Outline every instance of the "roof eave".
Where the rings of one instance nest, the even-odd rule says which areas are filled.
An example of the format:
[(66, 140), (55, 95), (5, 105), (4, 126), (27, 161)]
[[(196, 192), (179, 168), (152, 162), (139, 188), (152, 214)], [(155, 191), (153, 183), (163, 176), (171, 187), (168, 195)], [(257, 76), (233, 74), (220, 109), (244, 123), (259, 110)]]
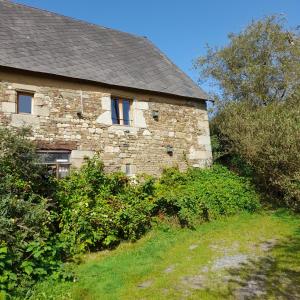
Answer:
[(207, 94), (207, 98), (205, 98), (194, 96), (190, 96), (170, 93), (166, 92), (151, 90), (132, 87), (112, 84), (107, 83), (98, 81), (95, 81), (87, 79), (69, 76), (60, 75), (60, 74), (49, 73), (31, 70), (27, 70), (19, 68), (8, 66), (0, 65), (0, 69), (6, 70), (7, 71), (20, 72), (29, 74), (34, 75), (32, 74), (37, 75), (45, 77), (53, 76), (57, 79), (70, 80), (78, 82), (82, 82), (91, 84), (96, 85), (100, 85), (104, 87), (111, 88), (126, 89), (126, 90), (142, 92), (151, 93), (157, 95), (163, 95), (173, 97), (177, 97), (183, 99), (206, 101), (211, 101), (208, 96)]

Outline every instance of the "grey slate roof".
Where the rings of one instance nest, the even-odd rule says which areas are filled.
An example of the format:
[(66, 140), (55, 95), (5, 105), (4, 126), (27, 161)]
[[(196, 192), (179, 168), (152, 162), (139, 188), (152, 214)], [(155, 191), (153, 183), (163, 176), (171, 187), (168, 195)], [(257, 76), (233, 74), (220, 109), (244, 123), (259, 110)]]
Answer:
[(141, 37), (77, 20), (46, 11), (18, 4), (5, 0), (0, 0), (0, 66), (9, 67), (31, 71), (64, 76), (124, 87), (128, 87), (171, 94), (200, 99), (207, 99), (207, 95), (184, 73), (153, 45), (148, 39)]

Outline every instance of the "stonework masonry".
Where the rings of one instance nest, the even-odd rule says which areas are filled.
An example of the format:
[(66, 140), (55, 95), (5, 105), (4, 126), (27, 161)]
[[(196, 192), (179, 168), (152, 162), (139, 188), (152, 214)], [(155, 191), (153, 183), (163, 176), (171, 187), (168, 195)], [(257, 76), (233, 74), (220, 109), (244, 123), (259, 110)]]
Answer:
[[(176, 166), (183, 170), (189, 166), (198, 167), (209, 166), (212, 158), (209, 131), (208, 116), (205, 101), (187, 99), (180, 97), (129, 90), (129, 89), (111, 88), (91, 83), (81, 82), (58, 78), (5, 70), (0, 70), (0, 124), (9, 127), (32, 127), (32, 138), (41, 149), (62, 149), (71, 151), (71, 162), (73, 167), (79, 167), (86, 156), (91, 157), (97, 152), (103, 161), (107, 172), (125, 170), (126, 165), (130, 165), (133, 174), (143, 173), (158, 175), (165, 167)], [(112, 125), (111, 112), (111, 95), (132, 99), (132, 126)], [(33, 93), (32, 114), (18, 114), (16, 111), (17, 91), (24, 91)], [(173, 148), (173, 156), (166, 152), (168, 146)], [(158, 112), (158, 119), (153, 118), (153, 111)]]

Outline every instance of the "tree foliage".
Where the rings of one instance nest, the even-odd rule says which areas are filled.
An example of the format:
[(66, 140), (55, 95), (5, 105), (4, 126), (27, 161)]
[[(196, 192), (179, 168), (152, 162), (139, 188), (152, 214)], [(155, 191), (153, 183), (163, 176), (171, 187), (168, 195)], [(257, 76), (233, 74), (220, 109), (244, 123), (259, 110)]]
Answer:
[(230, 163), (238, 162), (239, 168), (251, 175), (257, 184), (271, 196), (284, 201), (290, 207), (300, 209), (300, 179), (299, 174), (300, 154), (300, 41), (298, 32), (285, 30), (285, 23), (283, 19), (273, 16), (256, 22), (252, 22), (245, 30), (238, 34), (229, 34), (229, 45), (221, 49), (208, 49), (207, 55), (197, 60), (197, 66), (202, 76), (211, 79), (217, 85), (219, 93), (216, 97), (216, 112), (211, 121), (211, 126), (214, 144), (217, 148), (214, 157)]
[(221, 49), (215, 49), (208, 47), (206, 55), (196, 60), (196, 67), (200, 70), (202, 78), (209, 78), (217, 85), (221, 93), (220, 97), (215, 98), (220, 100), (221, 104), (230, 101), (249, 101), (256, 105), (265, 105), (272, 102), (284, 100), (292, 94), (299, 85), (300, 81), (300, 67), (299, 63), (300, 53), (300, 43), (298, 31), (289, 31), (285, 29), (285, 20), (276, 16), (271, 16), (256, 22), (252, 22), (245, 30), (238, 34), (229, 34), (229, 44)]
[(226, 152), (225, 158), (229, 156), (231, 165), (236, 165), (237, 157), (242, 158), (243, 166), (239, 160), (239, 168), (245, 170), (245, 166), (249, 169), (253, 170), (252, 174), (257, 185), (274, 198), (287, 205), (298, 210), (300, 209), (300, 174), (299, 170), (300, 160), (300, 93), (291, 95), (291, 98), (283, 102), (275, 102), (263, 107), (254, 107), (246, 102), (238, 103), (232, 103), (224, 108), (214, 119), (212, 123), (212, 131), (217, 134), (223, 148), (223, 156)]

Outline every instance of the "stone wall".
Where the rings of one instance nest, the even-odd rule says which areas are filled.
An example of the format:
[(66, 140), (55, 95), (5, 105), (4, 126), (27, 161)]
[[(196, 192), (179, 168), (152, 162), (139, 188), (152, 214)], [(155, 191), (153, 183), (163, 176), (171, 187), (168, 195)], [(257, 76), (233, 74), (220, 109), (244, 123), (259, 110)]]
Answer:
[[(93, 84), (89, 84), (54, 78), (38, 77), (34, 73), (30, 75), (4, 71), (0, 71), (0, 123), (12, 127), (28, 126), (32, 128), (32, 139), (37, 142), (39, 147), (45, 149), (65, 149), (72, 150), (71, 157), (72, 164), (77, 167), (82, 163), (84, 156), (91, 156), (97, 151), (101, 157), (107, 171), (124, 171), (126, 164), (130, 165), (132, 174), (140, 173), (159, 174), (166, 166), (179, 166), (182, 170), (188, 166), (201, 167), (209, 165), (211, 161), (211, 152), (208, 119), (205, 102), (174, 97), (157, 95), (118, 89), (113, 89)], [(126, 97), (132, 99), (132, 114), (133, 122), (132, 126), (112, 125), (111, 116), (111, 95)], [(16, 114), (16, 107), (17, 91), (28, 91), (34, 93), (32, 115)], [(167, 154), (167, 146), (173, 146), (173, 155)], [(152, 111), (158, 111), (158, 120), (154, 119), (152, 115)]]

